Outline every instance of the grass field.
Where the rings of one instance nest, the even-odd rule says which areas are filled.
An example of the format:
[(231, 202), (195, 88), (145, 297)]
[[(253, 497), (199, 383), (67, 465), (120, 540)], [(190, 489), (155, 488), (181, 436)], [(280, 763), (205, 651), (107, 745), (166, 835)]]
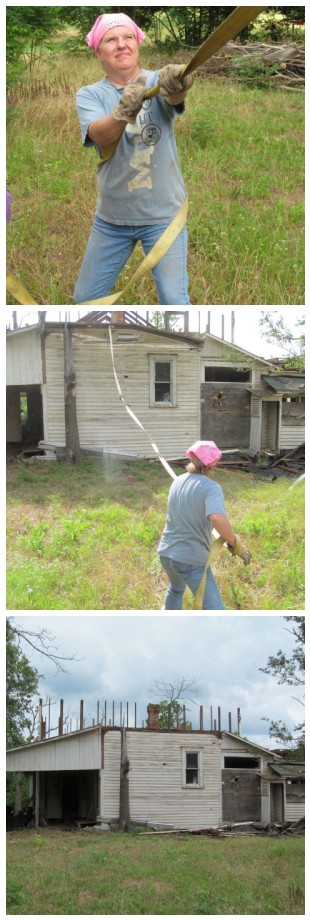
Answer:
[(224, 838), (215, 840), (192, 836), (144, 838), (135, 833), (129, 836), (114, 832), (110, 833), (90, 832), (69, 833), (48, 829), (37, 832), (29, 830), (7, 833), (7, 915), (70, 914), (124, 915), (128, 914), (185, 915), (209, 914), (222, 915), (291, 915), (304, 913), (304, 841), (299, 838)]
[[(189, 267), (191, 304), (304, 304), (304, 232), (303, 228), (304, 172), (304, 95), (262, 88), (250, 88), (232, 81), (208, 80), (199, 76), (189, 95), (185, 116), (177, 120), (176, 131), (179, 155), (190, 202), (189, 225)], [(8, 270), (19, 278), (39, 304), (70, 304), (77, 275), (93, 220), (96, 200), (96, 153), (83, 149), (75, 108), (75, 93), (80, 86), (102, 78), (98, 63), (88, 52), (69, 56), (58, 50), (55, 42), (54, 51), (46, 49), (35, 68), (30, 82), (22, 83), (15, 89), (8, 130), (8, 185), (13, 195), (13, 218), (8, 228)], [(125, 304), (150, 305), (158, 303), (156, 291), (150, 274), (125, 295)], [(139, 244), (119, 280), (118, 291), (141, 261), (142, 250)], [(141, 62), (153, 70), (167, 62), (150, 49)]]
[[(164, 602), (167, 580), (161, 568), (156, 551), (165, 520), (170, 479), (158, 462), (144, 461), (137, 462), (85, 460), (80, 466), (68, 466), (60, 463), (26, 466), (15, 461), (8, 464), (7, 513), (8, 532), (7, 543), (7, 606), (9, 610), (65, 609), (70, 610), (159, 610)], [(304, 608), (304, 483), (291, 490), (287, 478), (268, 483), (248, 475), (216, 470), (215, 478), (223, 487), (228, 515), (235, 529), (252, 552), (252, 563), (247, 567), (223, 550), (217, 560), (214, 570), (226, 607), (233, 610), (295, 610)], [(186, 591), (183, 607), (187, 610), (192, 608), (192, 595)]]

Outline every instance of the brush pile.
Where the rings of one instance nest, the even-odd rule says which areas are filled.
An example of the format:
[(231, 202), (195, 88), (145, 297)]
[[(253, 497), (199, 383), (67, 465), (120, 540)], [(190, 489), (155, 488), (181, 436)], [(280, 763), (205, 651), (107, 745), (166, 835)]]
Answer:
[(305, 47), (296, 43), (279, 45), (253, 42), (245, 44), (229, 43), (199, 69), (199, 73), (207, 75), (217, 75), (227, 77), (233, 76), (238, 79), (255, 84), (258, 79), (267, 81), (273, 86), (283, 89), (297, 91), (305, 88)]

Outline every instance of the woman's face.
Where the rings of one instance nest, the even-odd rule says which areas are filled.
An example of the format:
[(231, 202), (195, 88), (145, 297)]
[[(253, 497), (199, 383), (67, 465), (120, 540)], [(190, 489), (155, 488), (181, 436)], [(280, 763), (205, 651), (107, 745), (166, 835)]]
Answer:
[(135, 35), (128, 27), (119, 26), (110, 29), (105, 33), (97, 50), (97, 55), (104, 65), (107, 72), (112, 71), (118, 71), (122, 72), (135, 67), (138, 63), (139, 47)]

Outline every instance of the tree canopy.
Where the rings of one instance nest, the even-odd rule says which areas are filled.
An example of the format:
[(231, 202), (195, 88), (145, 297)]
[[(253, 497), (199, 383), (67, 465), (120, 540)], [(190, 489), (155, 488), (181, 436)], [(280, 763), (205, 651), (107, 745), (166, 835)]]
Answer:
[[(285, 620), (290, 623), (289, 631), (294, 636), (295, 646), (290, 657), (280, 649), (276, 654), (268, 657), (266, 668), (259, 668), (263, 673), (270, 674), (276, 678), (278, 684), (285, 684), (300, 688), (304, 686), (305, 664), (305, 616), (285, 616)], [(292, 759), (303, 759), (305, 755), (305, 743), (304, 722), (296, 724), (291, 732), (282, 720), (276, 722), (265, 718), (269, 723), (270, 737), (280, 743), (288, 746)], [(304, 705), (303, 700), (299, 696), (297, 701)]]
[(7, 668), (6, 701), (7, 748), (10, 748), (26, 742), (25, 731), (30, 729), (31, 721), (31, 708), (33, 695), (38, 692), (39, 672), (32, 667), (28, 659), (19, 646), (18, 640), (9, 620), (6, 622), (6, 654)]

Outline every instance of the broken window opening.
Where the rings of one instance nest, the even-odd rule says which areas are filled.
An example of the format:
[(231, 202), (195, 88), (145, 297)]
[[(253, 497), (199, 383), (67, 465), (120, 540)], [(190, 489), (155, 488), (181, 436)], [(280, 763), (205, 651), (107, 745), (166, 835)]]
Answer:
[(226, 366), (224, 367), (205, 366), (204, 371), (204, 382), (227, 382), (234, 383), (251, 382), (251, 370), (237, 369), (233, 367)]
[(255, 758), (247, 757), (241, 757), (237, 755), (235, 756), (224, 756), (224, 768), (249, 769), (257, 769), (259, 766), (259, 759)]

